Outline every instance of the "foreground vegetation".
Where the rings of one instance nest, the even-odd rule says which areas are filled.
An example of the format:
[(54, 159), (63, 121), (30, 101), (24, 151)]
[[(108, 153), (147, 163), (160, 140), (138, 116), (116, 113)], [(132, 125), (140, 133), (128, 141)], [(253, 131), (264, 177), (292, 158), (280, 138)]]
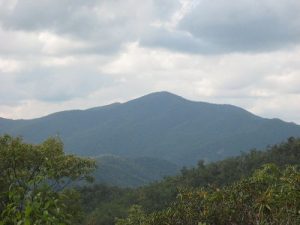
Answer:
[(149, 214), (145, 214), (139, 206), (132, 207), (128, 218), (118, 220), (117, 225), (192, 225), (203, 224), (216, 225), (241, 224), (253, 225), (274, 224), (278, 225), (283, 224), (296, 225), (300, 224), (300, 170), (295, 166), (288, 166), (283, 172), (273, 164), (269, 164), (257, 171), (249, 178), (244, 179), (229, 186), (220, 189), (215, 187), (203, 188), (199, 188), (195, 190), (185, 190), (179, 193), (175, 202), (165, 209), (160, 211)]
[(134, 189), (130, 188), (111, 187), (99, 184), (92, 186), (79, 187), (71, 184), (82, 180), (91, 181), (90, 175), (95, 168), (95, 164), (93, 160), (81, 158), (71, 155), (65, 155), (62, 142), (58, 139), (52, 137), (39, 145), (26, 144), (21, 139), (3, 135), (0, 139), (0, 225), (62, 224), (111, 225), (198, 225), (202, 224), (211, 225), (267, 224), (282, 225), (293, 225), (300, 224), (300, 139), (289, 138), (287, 142), (270, 147), (264, 151), (254, 150), (241, 156), (207, 164), (202, 161), (198, 163), (197, 167), (189, 169), (183, 168), (180, 175), (167, 178), (160, 182)]
[[(177, 222), (172, 223), (160, 218), (171, 214), (166, 214), (166, 212), (175, 213), (179, 206), (192, 208), (186, 208), (188, 215), (193, 214), (199, 208), (204, 207), (202, 204), (203, 200), (199, 193), (206, 193), (205, 203), (207, 208), (209, 200), (224, 198), (224, 202), (216, 201), (214, 206), (211, 201), (210, 213), (214, 214), (213, 207), (217, 210), (222, 206), (224, 208), (237, 204), (232, 199), (236, 198), (243, 201), (244, 195), (251, 186), (247, 186), (250, 181), (254, 181), (258, 174), (266, 173), (266, 180), (269, 173), (271, 177), (273, 171), (277, 177), (277, 182), (286, 176), (291, 169), (288, 165), (296, 166), (300, 164), (300, 139), (290, 138), (284, 143), (273, 146), (264, 151), (253, 150), (246, 154), (242, 154), (241, 156), (207, 164), (200, 160), (196, 168), (189, 169), (183, 168), (179, 176), (166, 178), (162, 181), (136, 189), (124, 189), (99, 185), (91, 187), (86, 187), (80, 190), (82, 194), (82, 204), (86, 215), (85, 224), (90, 225), (112, 225), (116, 223), (116, 218), (125, 219), (130, 212), (135, 212), (130, 214), (129, 220), (132, 221), (132, 217), (144, 218), (148, 219), (152, 217), (159, 218), (163, 221), (161, 224), (172, 225), (181, 223)], [(266, 181), (260, 182), (266, 182), (264, 186), (257, 181), (257, 187), (261, 192), (269, 190), (273, 192), (279, 188), (282, 183), (274, 183)], [(226, 197), (230, 192), (235, 193), (239, 186), (242, 196), (232, 196), (232, 198)], [(198, 215), (196, 223), (196, 219), (191, 222), (194, 224), (201, 222), (213, 223), (210, 220), (205, 220)], [(294, 182), (298, 185), (298, 193), (291, 189), (291, 194), (300, 193), (299, 188), (299, 179), (296, 175)], [(278, 206), (276, 202), (268, 202), (271, 208)], [(254, 202), (259, 199), (259, 196), (254, 195), (251, 201)], [(232, 218), (243, 213), (243, 211), (239, 211), (240, 214), (229, 214)], [(286, 174), (282, 172), (276, 175), (275, 171), (282, 171), (287, 168)], [(293, 167), (293, 172), (298, 173), (297, 167)], [(227, 208), (237, 213), (238, 209)], [(264, 167), (264, 165), (270, 163), (275, 165)], [(259, 168), (263, 168), (261, 172), (255, 172)], [(283, 192), (280, 198), (284, 199), (285, 196)], [(118, 220), (126, 224), (127, 220)], [(273, 221), (273, 224), (280, 224), (279, 222)], [(244, 201), (245, 207), (249, 202)], [(235, 222), (230, 223), (226, 224), (240, 224)], [(250, 203), (248, 207), (255, 207)], [(279, 214), (283, 217), (288, 215)], [(270, 184), (279, 186), (274, 187)]]
[(63, 149), (63, 144), (59, 139), (51, 138), (39, 145), (26, 144), (19, 138), (13, 138), (9, 136), (0, 137), (0, 225), (29, 225), (34, 224), (38, 225), (57, 224), (81, 224), (83, 215), (79, 205), (80, 195), (76, 190), (68, 187), (73, 181), (84, 180), (91, 181), (89, 174), (95, 169), (95, 162), (88, 159), (84, 159), (71, 155), (65, 155)]

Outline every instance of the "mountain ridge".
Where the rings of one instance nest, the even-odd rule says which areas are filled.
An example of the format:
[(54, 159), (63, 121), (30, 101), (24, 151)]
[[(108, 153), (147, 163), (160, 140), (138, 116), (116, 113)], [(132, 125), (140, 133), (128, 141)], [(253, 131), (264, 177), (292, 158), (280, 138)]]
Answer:
[(116, 103), (84, 110), (72, 110), (59, 112), (35, 119), (29, 120), (8, 120), (0, 122), (0, 134), (6, 133), (23, 136), (26, 141), (38, 143), (50, 136), (59, 135), (64, 142), (67, 152), (87, 156), (96, 156), (102, 154), (108, 154), (119, 155), (123, 157), (146, 157), (161, 158), (180, 165), (191, 165), (202, 159), (209, 161), (217, 160), (236, 155), (242, 151), (246, 151), (255, 148), (263, 148), (270, 144), (276, 144), (291, 136), (300, 136), (300, 125), (288, 123), (278, 119), (265, 119), (243, 109), (232, 105), (191, 101), (168, 92), (156, 92), (122, 103)]

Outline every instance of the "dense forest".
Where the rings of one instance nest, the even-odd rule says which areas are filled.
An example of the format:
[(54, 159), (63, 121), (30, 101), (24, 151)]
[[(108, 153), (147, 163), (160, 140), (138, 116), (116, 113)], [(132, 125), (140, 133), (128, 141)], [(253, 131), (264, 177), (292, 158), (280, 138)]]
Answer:
[[(199, 161), (197, 167), (189, 169), (183, 168), (180, 175), (166, 178), (162, 181), (136, 189), (123, 189), (98, 185), (91, 187), (86, 187), (81, 189), (83, 207), (87, 216), (85, 224), (94, 225), (98, 224), (109, 225), (115, 224), (117, 218), (124, 218), (131, 212), (129, 219), (123, 221), (119, 219), (119, 224), (186, 224), (198, 224), (198, 222), (205, 222), (208, 224), (217, 224), (211, 220), (200, 220), (202, 217), (195, 215), (195, 220), (188, 218), (180, 222), (179, 218), (186, 215), (195, 214), (195, 211), (202, 211), (200, 207), (204, 207), (203, 199), (194, 197), (199, 192), (209, 193), (208, 197), (212, 202), (215, 197), (216, 203), (207, 209), (213, 215), (217, 215), (212, 210), (217, 210), (221, 207), (226, 208), (230, 201), (235, 206), (234, 198), (243, 200), (242, 196), (232, 196), (222, 202), (217, 202), (217, 198), (225, 198), (224, 195), (231, 192), (233, 194), (237, 193), (237, 188), (240, 188), (241, 195), (249, 189), (256, 187), (253, 191), (268, 194), (263, 191), (275, 191), (272, 185), (277, 188), (281, 185), (277, 181), (284, 179), (291, 179), (291, 182), (295, 182), (295, 187), (290, 187), (291, 195), (295, 194), (299, 200), (300, 194), (300, 179), (297, 167), (300, 163), (300, 139), (296, 139), (292, 137), (282, 144), (271, 146), (263, 151), (253, 150), (246, 154), (220, 161), (206, 164), (202, 161)], [(273, 171), (279, 171), (287, 167), (287, 172), (291, 170), (295, 171), (294, 177), (288, 178), (284, 178), (285, 174), (277, 174)], [(257, 174), (261, 174), (262, 181), (258, 181), (251, 186), (247, 186), (251, 180), (259, 179)], [(244, 224), (240, 222), (228, 221), (220, 222), (216, 223), (218, 224)], [(149, 222), (145, 222), (143, 218), (150, 219), (154, 218), (162, 219), (160, 223), (156, 220)], [(250, 195), (252, 203), (262, 196), (254, 196)], [(244, 213), (238, 210), (247, 210), (241, 206), (241, 209), (229, 209), (238, 213)], [(274, 181), (269, 180), (268, 175), (273, 176), (277, 176)], [(299, 211), (300, 207), (300, 200), (297, 204), (294, 209)], [(243, 206), (251, 207), (250, 202), (245, 201)], [(286, 199), (286, 193), (279, 193), (281, 198)], [(236, 214), (227, 216), (239, 218), (240, 214)], [(289, 224), (274, 221), (270, 224)], [(180, 211), (176, 211), (181, 206), (188, 207)], [(248, 220), (245, 224), (257, 224)], [(279, 207), (275, 201), (271, 205)], [(143, 222), (138, 222), (131, 217), (133, 217)], [(166, 218), (174, 218), (174, 220), (166, 220)], [(295, 166), (292, 170), (288, 165)], [(266, 182), (264, 185), (258, 182)], [(257, 210), (252, 213), (258, 213)]]
[(300, 158), (300, 139), (290, 138), (284, 143), (272, 146), (263, 151), (254, 150), (225, 160), (209, 163), (200, 160), (195, 168), (181, 168), (181, 175), (166, 178), (161, 181), (137, 188), (123, 188), (97, 184), (82, 185), (84, 180), (91, 181), (90, 175), (95, 167), (95, 161), (88, 159), (65, 154), (61, 140), (51, 138), (39, 145), (26, 144), (22, 139), (3, 135), (0, 139), (0, 225), (21, 224), (74, 224), (97, 225), (170, 225), (183, 224), (190, 225), (195, 224), (220, 225), (225, 224), (290, 224), (295, 225), (300, 223), (300, 172), (299, 168)]

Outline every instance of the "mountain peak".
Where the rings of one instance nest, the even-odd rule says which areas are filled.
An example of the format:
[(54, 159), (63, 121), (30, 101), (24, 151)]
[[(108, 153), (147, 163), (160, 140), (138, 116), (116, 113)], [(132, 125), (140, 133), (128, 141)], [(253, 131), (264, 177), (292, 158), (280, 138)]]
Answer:
[(127, 103), (150, 103), (161, 104), (173, 102), (177, 102), (188, 101), (182, 97), (172, 93), (165, 91), (161, 91), (159, 92), (154, 92), (143, 96), (130, 101)]
[(167, 91), (161, 91), (157, 92), (154, 92), (141, 97), (142, 98), (148, 97), (157, 98), (178, 98), (182, 99), (182, 97)]
[(66, 152), (88, 156), (94, 156), (102, 154), (111, 154), (126, 157), (144, 157), (161, 158), (182, 165), (190, 165), (201, 159), (208, 160), (215, 160), (238, 154), (249, 149), (265, 147), (266, 145), (278, 143), (291, 136), (300, 137), (300, 126), (286, 123), (282, 121), (263, 119), (235, 106), (213, 104), (187, 100), (169, 92), (164, 91), (149, 94), (131, 101), (120, 104), (115, 104), (88, 110), (81, 110), (57, 113), (53, 115), (35, 120), (19, 121), (12, 123), (0, 120), (0, 134), (9, 133), (16, 136), (23, 136), (25, 140), (35, 143), (40, 142), (50, 136), (54, 136), (59, 133), (65, 144)]
[(139, 107), (143, 107), (146, 105), (153, 107), (158, 107), (162, 105), (168, 105), (176, 103), (181, 103), (187, 101), (187, 100), (179, 96), (169, 92), (165, 91), (160, 91), (162, 92), (154, 92), (143, 96), (132, 100), (127, 102), (126, 104), (131, 105), (135, 105)]

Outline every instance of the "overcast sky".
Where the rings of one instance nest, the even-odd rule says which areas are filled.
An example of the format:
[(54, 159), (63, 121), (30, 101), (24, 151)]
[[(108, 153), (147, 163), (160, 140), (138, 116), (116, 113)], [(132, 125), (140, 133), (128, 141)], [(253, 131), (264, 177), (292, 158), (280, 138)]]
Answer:
[(32, 118), (67, 109), (82, 109), (117, 102), (123, 102), (152, 92), (166, 90), (193, 100), (237, 105), (261, 116), (269, 118), (275, 117), (300, 124), (300, 0), (105, 0), (0, 0), (0, 117), (11, 118)]

